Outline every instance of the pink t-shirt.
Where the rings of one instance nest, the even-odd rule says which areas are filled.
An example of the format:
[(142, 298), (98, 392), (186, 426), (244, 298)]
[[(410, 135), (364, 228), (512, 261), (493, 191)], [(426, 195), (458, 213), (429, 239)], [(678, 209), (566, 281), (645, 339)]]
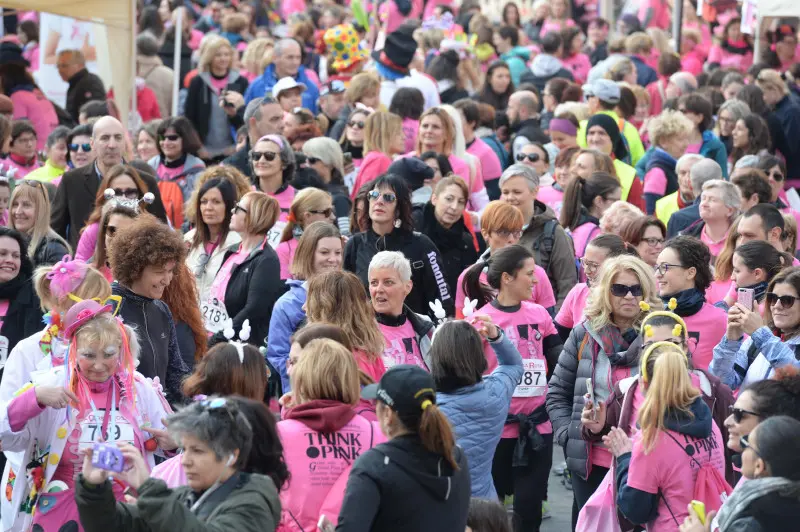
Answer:
[[(645, 453), (640, 434), (635, 437), (627, 482), (628, 486), (652, 494), (662, 493), (663, 497), (659, 499), (658, 517), (648, 524), (646, 528), (648, 532), (676, 531), (678, 527), (674, 522), (682, 523), (688, 515), (687, 506), (693, 498), (694, 487), (700, 465), (710, 464), (724, 476), (725, 472), (724, 442), (716, 423), (712, 423), (712, 433), (706, 438), (695, 438), (691, 436), (671, 431), (658, 433), (654, 447), (649, 453)], [(664, 502), (666, 498), (669, 508)]]
[(99, 223), (93, 223), (86, 226), (82, 233), (77, 246), (74, 259), (88, 262), (94, 254), (99, 231)]
[(293, 238), (289, 240), (282, 242), (277, 246), (276, 253), (278, 256), (280, 264), (280, 276), (281, 280), (290, 279), (291, 277), (291, 267), (298, 244), (297, 239)]
[[(549, 279), (545, 270), (538, 265), (535, 265), (534, 274), (537, 281), (534, 285), (530, 302), (538, 304), (545, 308), (555, 307), (556, 303), (556, 299)], [(460, 274), (457, 282), (456, 293), (456, 311), (458, 317), (463, 317), (462, 311), (466, 297), (462, 287), (463, 280), (466, 270)], [(480, 276), (480, 282), (483, 284), (488, 284), (485, 269)]]
[(590, 289), (586, 283), (577, 283), (568, 293), (558, 313), (555, 318), (555, 322), (563, 327), (572, 328), (584, 320), (584, 311), (588, 297), (590, 293)]
[(219, 79), (213, 76), (210, 76), (211, 85), (215, 92), (219, 94), (225, 89), (228, 83), (229, 76), (225, 75), (223, 78)]
[(640, 3), (638, 17), (640, 21), (644, 21), (648, 10), (653, 9), (653, 14), (648, 24), (645, 29), (652, 27), (661, 28), (665, 29), (670, 27), (670, 11), (665, 2), (658, 0), (644, 0)]
[(472, 179), (472, 175), (470, 167), (464, 160), (452, 154), (447, 157), (453, 169), (454, 174), (462, 178), (467, 184), (471, 195), (485, 188), (483, 182), (482, 176), (476, 174), (475, 179)]
[(706, 291), (706, 300), (712, 303), (716, 303), (722, 301), (725, 296), (729, 291), (730, 287), (734, 285), (733, 280), (730, 279), (726, 281), (713, 281)]
[[(371, 360), (365, 351), (357, 348), (352, 351), (355, 358), (359, 369), (371, 378), (377, 383), (386, 371), (382, 358), (379, 356)], [(358, 413), (371, 421), (377, 421), (377, 417), (375, 413), (375, 403), (364, 399), (360, 399), (356, 409)]]
[(539, 189), (536, 199), (541, 202), (552, 208), (556, 215), (557, 220), (560, 217), (563, 201), (564, 192), (557, 189), (550, 185), (548, 186), (544, 186)]
[(702, 147), (702, 143), (694, 143), (696, 144), (691, 144), (687, 145), (687, 147), (685, 153), (692, 154), (699, 154)]
[(725, 311), (706, 302), (699, 312), (689, 317), (684, 317), (689, 336), (689, 348), (694, 366), (699, 369), (707, 370), (713, 356), (713, 349), (726, 334), (727, 315)]
[(733, 68), (743, 73), (753, 64), (753, 52), (749, 51), (745, 54), (732, 53), (722, 48), (722, 45), (714, 44), (710, 49), (708, 59), (708, 63), (719, 63), (721, 69)]
[[(478, 312), (487, 314), (514, 344), (520, 353), (525, 371), (523, 378), (514, 391), (508, 414), (531, 413), (545, 403), (547, 391), (547, 363), (544, 352), (544, 340), (549, 336), (558, 334), (546, 308), (523, 300), (519, 310), (512, 312), (501, 310), (488, 303)], [(499, 365), (493, 349), (487, 343), (484, 350), (488, 365), (485, 375), (490, 373)], [(502, 434), (502, 438), (516, 438), (519, 434), (519, 425), (514, 423), (505, 425)], [(540, 434), (552, 434), (552, 426), (549, 421), (536, 427)]]
[(175, 181), (178, 177), (184, 173), (185, 165), (183, 165), (173, 168), (167, 167), (162, 161), (157, 168), (157, 174), (159, 178), (164, 181)]
[(723, 238), (716, 242), (712, 241), (706, 232), (706, 227), (705, 225), (701, 231), (700, 237), (701, 241), (707, 245), (711, 253), (712, 257), (717, 257), (723, 249), (728, 235), (728, 231)]
[(600, 228), (593, 222), (587, 222), (570, 231), (573, 240), (575, 255), (576, 258), (582, 258), (584, 255), (589, 242), (596, 236), (600, 234), (601, 232)]
[(660, 196), (665, 196), (667, 185), (667, 178), (665, 173), (662, 169), (654, 167), (645, 174), (643, 192), (647, 194), (654, 194)]
[(386, 346), (381, 356), (384, 365), (387, 370), (399, 364), (409, 364), (416, 365), (428, 371), (428, 369), (421, 354), (414, 330), (409, 320), (406, 320), (404, 324), (398, 327), (394, 327), (379, 323), (378, 325), (386, 341)]
[(12, 93), (10, 97), (13, 103), (14, 110), (13, 115), (14, 120), (26, 119), (30, 121), (36, 131), (37, 139), (37, 151), (45, 150), (47, 137), (59, 124), (57, 114), (53, 105), (38, 89), (32, 91), (18, 90)]
[(583, 84), (587, 79), (592, 66), (589, 57), (585, 54), (579, 53), (569, 57), (565, 58), (561, 60), (562, 64), (572, 73), (576, 83)]
[(496, 153), (481, 139), (476, 137), (472, 144), (467, 148), (467, 152), (477, 157), (481, 162), (484, 182), (487, 180), (492, 180), (499, 179), (502, 173), (502, 168)]
[(296, 190), (289, 185), (285, 190), (276, 194), (269, 195), (277, 200), (280, 208), (280, 214), (278, 220), (270, 230), (267, 235), (267, 240), (272, 248), (275, 249), (279, 246), (282, 233), (288, 222), (288, 217), (292, 203), (296, 194)]
[(402, 127), (405, 138), (405, 151), (410, 152), (414, 150), (419, 128), (419, 120), (415, 120), (411, 118), (403, 118)]

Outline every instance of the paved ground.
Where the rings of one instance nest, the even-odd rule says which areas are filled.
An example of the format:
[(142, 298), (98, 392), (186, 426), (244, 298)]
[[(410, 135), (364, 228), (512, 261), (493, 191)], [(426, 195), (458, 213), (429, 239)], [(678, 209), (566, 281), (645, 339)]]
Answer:
[[(551, 517), (542, 522), (541, 532), (571, 532), (571, 516), (573, 496), (571, 491), (568, 491), (562, 484), (562, 477), (551, 472), (548, 488), (548, 494), (550, 513)], [(560, 446), (556, 445), (553, 454), (553, 462), (554, 466), (561, 464), (564, 461), (563, 452)]]

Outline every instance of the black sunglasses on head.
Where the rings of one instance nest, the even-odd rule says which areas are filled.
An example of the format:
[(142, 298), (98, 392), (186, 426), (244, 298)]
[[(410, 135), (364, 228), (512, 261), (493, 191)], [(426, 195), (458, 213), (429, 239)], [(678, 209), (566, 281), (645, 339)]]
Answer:
[(634, 285), (630, 285), (620, 284), (615, 283), (611, 285), (610, 290), (611, 294), (617, 297), (626, 297), (629, 292), (633, 297), (641, 297), (643, 294), (642, 286), (639, 284)]
[(783, 308), (789, 308), (793, 306), (798, 299), (797, 297), (789, 295), (780, 296), (769, 291), (766, 295), (766, 301), (768, 306), (774, 306), (778, 300)]

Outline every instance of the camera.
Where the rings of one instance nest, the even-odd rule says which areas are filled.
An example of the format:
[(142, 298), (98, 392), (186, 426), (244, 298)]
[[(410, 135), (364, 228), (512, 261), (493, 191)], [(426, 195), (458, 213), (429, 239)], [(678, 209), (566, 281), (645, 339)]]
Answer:
[(124, 462), (124, 458), (119, 448), (115, 445), (111, 443), (98, 443), (93, 444), (92, 466), (109, 471), (120, 473), (123, 471)]

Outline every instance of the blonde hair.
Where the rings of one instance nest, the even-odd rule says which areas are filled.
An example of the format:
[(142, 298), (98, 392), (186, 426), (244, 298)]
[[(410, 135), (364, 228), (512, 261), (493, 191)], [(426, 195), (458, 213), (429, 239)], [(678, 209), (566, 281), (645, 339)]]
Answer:
[[(77, 302), (67, 296), (58, 300), (51, 290), (51, 280), (46, 275), (53, 270), (53, 266), (42, 266), (35, 269), (33, 277), (33, 284), (41, 303), (41, 308), (46, 312), (52, 310), (64, 313)], [(104, 275), (92, 266), (88, 266), (83, 281), (70, 293), (81, 300), (92, 299), (106, 300), (112, 294), (110, 285)]]
[(274, 41), (264, 37), (255, 39), (248, 44), (244, 51), (241, 59), (242, 67), (251, 74), (262, 75), (269, 61), (268, 51), (274, 47)]
[(651, 38), (654, 47), (662, 53), (672, 53), (673, 51), (670, 45), (669, 36), (663, 29), (655, 27), (651, 27), (646, 30), (647, 35)]
[(231, 53), (231, 66), (236, 58), (236, 53), (233, 47), (227, 39), (222, 37), (217, 37), (216, 39), (212, 39), (207, 43), (200, 56), (198, 63), (198, 72), (206, 72), (210, 71), (210, 66), (215, 56), (220, 49), (224, 47), (227, 47)]
[(643, 212), (637, 207), (623, 200), (613, 202), (600, 218), (600, 228), (603, 233), (608, 233), (620, 235), (625, 227), (637, 218), (645, 216)]
[(675, 137), (684, 137), (689, 135), (695, 128), (694, 124), (682, 113), (672, 110), (666, 110), (650, 120), (648, 126), (648, 133), (651, 141), (654, 145), (659, 146), (666, 140)]
[[(612, 310), (611, 295), (610, 288), (616, 278), (621, 272), (631, 272), (636, 276), (643, 292), (642, 301), (648, 303), (651, 308), (659, 308), (662, 304), (657, 292), (655, 278), (651, 267), (640, 259), (629, 255), (622, 255), (605, 261), (598, 275), (597, 281), (592, 288), (584, 313), (592, 328), (597, 331), (613, 323), (611, 318)], [(634, 323), (634, 327), (638, 328), (646, 314), (640, 313)]]
[(590, 116), (590, 112), (588, 104), (584, 102), (562, 102), (555, 108), (555, 115), (560, 115), (566, 113), (571, 113), (580, 121), (587, 120)]
[[(443, 107), (433, 107), (422, 113), (419, 122), (421, 127), (423, 121), (429, 116), (437, 116), (442, 123), (443, 135), (443, 146), (439, 153), (448, 157), (453, 152), (455, 136), (456, 131), (455, 126), (448, 112)], [(417, 135), (416, 150), (417, 155), (421, 155), (424, 151), (422, 143), (422, 135)]]
[(341, 328), (354, 348), (363, 350), (370, 359), (376, 359), (383, 352), (385, 341), (376, 321), (373, 308), (368, 300), (366, 291), (363, 284), (357, 276), (350, 272), (342, 271), (328, 271), (312, 277), (308, 282), (306, 309), (309, 323), (325, 322)]
[(616, 61), (607, 72), (604, 77), (607, 79), (617, 82), (623, 81), (626, 76), (634, 72), (635, 66), (632, 60), (628, 58), (623, 58)]
[(280, 214), (280, 209), (278, 201), (274, 198), (262, 192), (255, 191), (246, 193), (242, 198), (250, 198), (249, 204), (245, 216), (245, 223), (246, 231), (251, 234), (258, 235), (266, 234), (275, 224)]
[[(31, 201), (35, 210), (34, 224), (30, 233), (25, 234), (30, 237), (27, 256), (33, 260), (38, 246), (44, 239), (57, 240), (71, 253), (70, 245), (50, 227), (51, 209), (49, 196), (44, 184), (38, 181), (23, 180), (16, 185), (9, 200), (9, 212), (13, 208), (14, 202), (20, 199), (26, 199)], [(9, 228), (20, 230), (15, 226), (14, 216), (9, 216)]]
[(315, 339), (307, 344), (293, 369), (291, 380), (294, 404), (301, 404), (316, 400), (326, 400), (335, 401), (355, 406), (360, 398), (360, 379), (358, 366), (353, 353), (341, 344), (333, 340), (327, 339)]
[(654, 44), (652, 39), (646, 32), (636, 32), (626, 37), (625, 42), (625, 49), (628, 54), (646, 54), (650, 52)]
[(120, 325), (124, 327), (125, 333), (128, 338), (130, 351), (134, 361), (137, 360), (140, 353), (140, 345), (138, 337), (135, 331), (131, 326), (119, 323), (116, 317), (107, 311), (99, 314), (84, 325), (75, 333), (75, 343), (78, 344), (93, 346), (97, 345), (102, 346), (122, 346), (123, 339), (121, 334)]
[(639, 412), (638, 422), (641, 427), (643, 444), (645, 453), (649, 453), (654, 448), (660, 431), (666, 431), (665, 419), (669, 411), (680, 410), (690, 417), (694, 417), (689, 407), (700, 395), (699, 390), (693, 386), (689, 373), (688, 358), (680, 347), (670, 342), (658, 342), (647, 349), (640, 361), (640, 370), (643, 377), (647, 374), (645, 400)]
[(332, 199), (329, 193), (320, 189), (310, 187), (300, 190), (295, 196), (289, 209), (289, 220), (284, 229), (281, 238), (281, 242), (285, 242), (294, 238), (294, 232), (295, 228), (303, 228), (304, 219), (304, 215), (310, 211), (321, 211), (327, 208), (332, 208)]
[(726, 282), (730, 281), (732, 277), (733, 271), (732, 259), (736, 248), (739, 235), (738, 230), (738, 225), (741, 217), (736, 217), (729, 228), (725, 243), (714, 264), (714, 280)]
[(197, 176), (193, 189), (189, 198), (185, 204), (185, 216), (192, 224), (196, 223), (194, 216), (197, 211), (197, 204), (199, 200), (199, 192), (204, 184), (211, 179), (223, 179), (232, 183), (237, 191), (237, 200), (252, 190), (252, 185), (250, 181), (243, 173), (233, 166), (228, 166), (216, 165), (207, 168)]
[(363, 149), (365, 154), (374, 151), (382, 152), (387, 155), (391, 155), (391, 146), (397, 136), (402, 134), (402, 120), (399, 116), (392, 113), (381, 111), (370, 114), (365, 121), (364, 140)]
[(375, 73), (369, 72), (362, 72), (355, 75), (350, 81), (350, 83), (346, 90), (345, 95), (348, 102), (353, 105), (359, 102), (367, 95), (371, 92), (379, 91), (381, 84), (380, 79)]
[(231, 13), (223, 17), (221, 24), (222, 31), (231, 33), (238, 34), (247, 29), (249, 21), (247, 15), (240, 13)]
[(798, 233), (798, 228), (797, 221), (791, 213), (782, 213), (784, 220), (784, 233), (785, 235), (783, 239), (787, 253), (794, 254), (797, 245)]
[(789, 94), (789, 89), (778, 71), (773, 69), (763, 69), (758, 75), (755, 81), (757, 86), (763, 90), (765, 87), (770, 86), (778, 90), (785, 95)]

